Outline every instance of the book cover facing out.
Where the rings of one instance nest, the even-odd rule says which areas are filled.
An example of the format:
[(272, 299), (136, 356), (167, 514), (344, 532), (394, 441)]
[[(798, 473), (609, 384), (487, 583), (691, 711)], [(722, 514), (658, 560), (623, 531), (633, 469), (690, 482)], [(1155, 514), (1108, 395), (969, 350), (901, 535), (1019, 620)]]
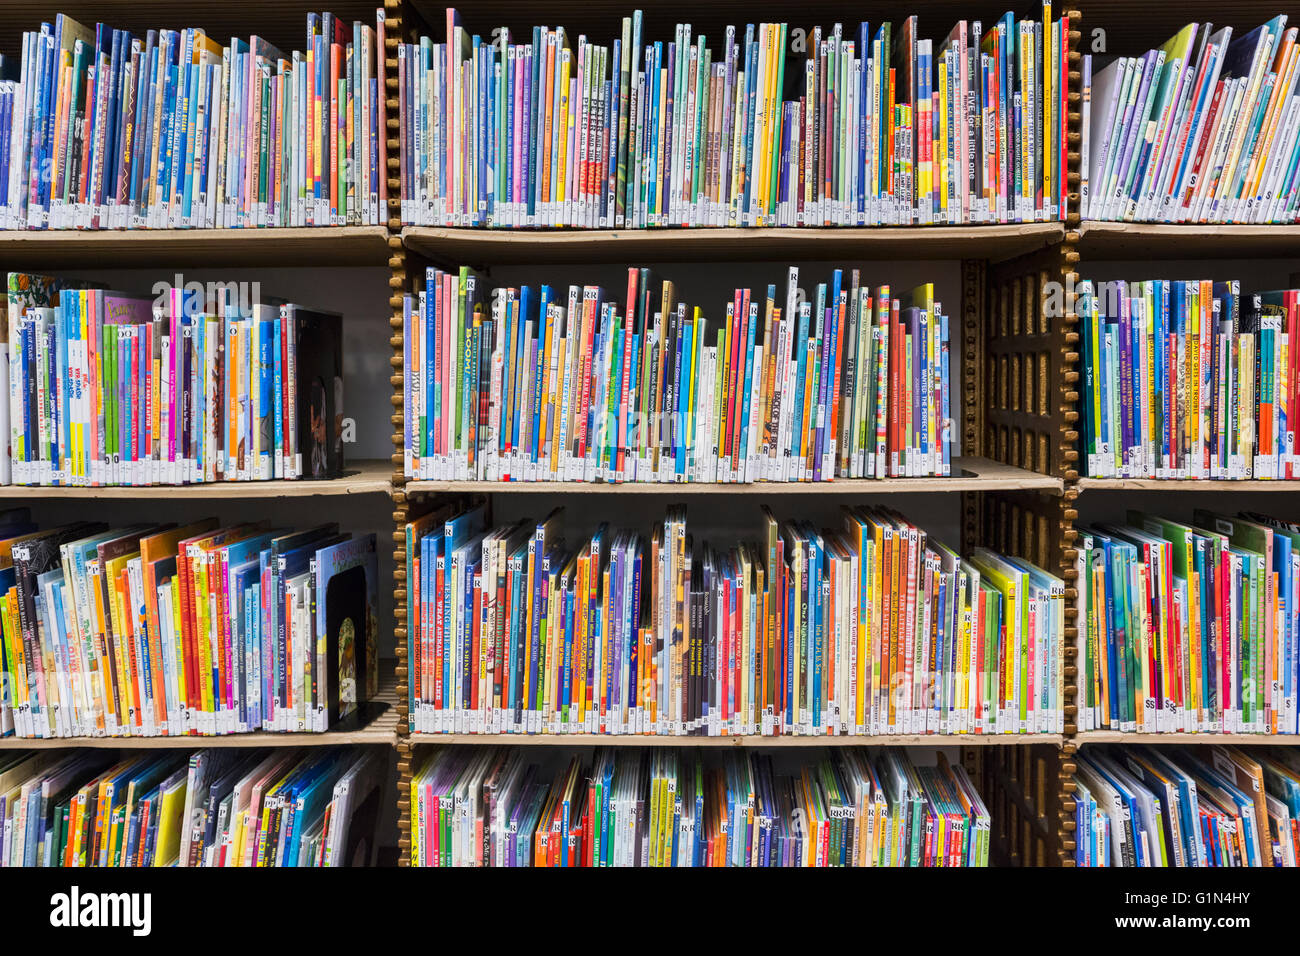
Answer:
[(341, 477), (344, 462), (342, 436), (343, 411), (342, 320), (341, 315), (294, 308), (294, 315), (297, 356), (296, 378), (297, 414), (297, 450), (301, 457), (300, 477), (308, 479)]
[(372, 533), (322, 548), (317, 554), (317, 607), (324, 607), (324, 614), (318, 616), (318, 649), (323, 644), (327, 665), (326, 726), (332, 727), (358, 710), (361, 704), (375, 697), (378, 689), (377, 632), (377, 593), (378, 575), (376, 537)]

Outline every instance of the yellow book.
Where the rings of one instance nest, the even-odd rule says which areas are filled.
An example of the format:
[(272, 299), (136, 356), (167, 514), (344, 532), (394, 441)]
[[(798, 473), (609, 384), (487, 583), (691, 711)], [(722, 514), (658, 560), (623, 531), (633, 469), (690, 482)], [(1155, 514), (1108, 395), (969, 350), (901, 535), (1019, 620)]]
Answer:
[(165, 867), (173, 865), (178, 859), (181, 829), (185, 822), (181, 820), (187, 792), (187, 782), (183, 777), (176, 785), (160, 794), (158, 814), (159, 813), (153, 861), (154, 867)]
[(1059, 42), (1054, 48), (1055, 34), (1052, 22), (1051, 0), (1042, 0), (1042, 35), (1043, 39), (1041, 89), (1041, 109), (1042, 123), (1039, 146), (1043, 154), (1042, 171), (1043, 202), (1045, 210), (1049, 210), (1053, 204), (1054, 161), (1058, 158), (1053, 146), (1055, 113), (1053, 97), (1056, 86), (1057, 68), (1053, 50), (1059, 48)]
[(998, 555), (984, 548), (976, 548), (970, 560), (972, 565), (978, 568), (983, 579), (1001, 592), (1004, 609), (1003, 623), (1004, 643), (1002, 662), (1000, 701), (1002, 713), (998, 713), (998, 733), (1027, 732), (1027, 649), (1025, 638), (1028, 622), (1028, 603), (1024, 598), (1024, 573)]
[(754, 142), (754, 153), (753, 187), (750, 191), (751, 204), (755, 217), (754, 224), (762, 226), (767, 194), (766, 188), (768, 151), (766, 147), (770, 134), (770, 97), (772, 49), (774, 41), (774, 24), (761, 24), (762, 33), (759, 44), (757, 87), (758, 101)]
[(561, 212), (567, 217), (567, 209), (564, 204), (568, 196), (567, 164), (568, 146), (568, 132), (572, 126), (569, 105), (571, 62), (571, 51), (566, 44), (560, 51), (560, 66), (559, 113), (556, 121), (558, 142), (558, 165), (555, 178), (555, 197), (561, 208)]
[(208, 715), (215, 712), (215, 690), (211, 676), (213, 661), (209, 607), (211, 595), (208, 583), (207, 556), (205, 549), (200, 546), (190, 546), (194, 601), (194, 625), (198, 654), (198, 674), (200, 710)]
[(949, 172), (947, 159), (949, 131), (947, 119), (948, 113), (948, 84), (949, 80), (947, 63), (943, 55), (935, 58), (938, 70), (938, 126), (939, 134), (937, 139), (936, 160), (938, 171), (940, 222), (947, 221), (948, 207), (948, 192)]
[(136, 718), (141, 712), (141, 702), (138, 698), (139, 681), (133, 665), (134, 656), (132, 643), (134, 634), (122, 593), (118, 585), (130, 559), (140, 556), (138, 551), (106, 560), (102, 577), (110, 623), (115, 643), (115, 656), (119, 668), (118, 672), (126, 718), (133, 730), (136, 725)]

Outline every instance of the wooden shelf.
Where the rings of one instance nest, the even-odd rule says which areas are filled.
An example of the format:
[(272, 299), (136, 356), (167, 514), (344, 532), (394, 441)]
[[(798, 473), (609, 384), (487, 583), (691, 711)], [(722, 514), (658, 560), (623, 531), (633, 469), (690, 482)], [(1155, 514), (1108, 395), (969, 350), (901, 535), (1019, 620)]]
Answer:
[(0, 231), (0, 267), (50, 270), (62, 268), (215, 267), (385, 266), (388, 257), (387, 230), (383, 225), (311, 228), (144, 230), (60, 230)]
[(587, 230), (466, 229), (411, 226), (403, 228), (402, 239), (407, 248), (434, 260), (458, 264), (644, 263), (655, 262), (716, 261), (890, 260), (1005, 259), (1043, 248), (1063, 239), (1064, 229), (1060, 223), (965, 226), (778, 228), (726, 228)]
[(1213, 745), (1267, 745), (1300, 746), (1300, 735), (1224, 733), (1127, 733), (1115, 731), (1085, 731), (1077, 734), (1073, 739), (1079, 744), (1091, 743), (1100, 744), (1160, 744), (1177, 745), (1190, 744)]
[(469, 734), (413, 734), (408, 738), (412, 744), (551, 746), (605, 746), (740, 747), (748, 748), (769, 747), (917, 746), (922, 747), (1019, 745), (1044, 744), (1061, 747), (1064, 737), (1057, 734), (824, 736), (778, 736), (748, 735), (713, 737), (654, 735), (566, 734), (507, 734), (491, 735)]
[(387, 670), (389, 676), (382, 680), (376, 700), (387, 704), (386, 708), (367, 725), (357, 729), (319, 733), (268, 733), (264, 732), (210, 736), (124, 737), (24, 738), (10, 736), (0, 738), (0, 750), (73, 749), (183, 749), (267, 747), (320, 747), (342, 745), (372, 745), (395, 746), (397, 741), (397, 726), (396, 687), (391, 665)]
[(769, 497), (784, 495), (857, 495), (983, 491), (1038, 490), (1060, 495), (1062, 480), (983, 458), (956, 458), (952, 477), (871, 479), (845, 479), (817, 482), (693, 483), (626, 482), (620, 483), (566, 482), (416, 481), (407, 482), (403, 489), (409, 494), (460, 493), (500, 494), (506, 493), (597, 494), (620, 493), (672, 496), (681, 495), (722, 495), (743, 494)]
[(1080, 478), (1077, 485), (1080, 491), (1094, 490), (1103, 491), (1142, 491), (1237, 492), (1300, 492), (1300, 480), (1279, 480), (1169, 479), (1107, 478)]
[(1264, 258), (1300, 259), (1300, 225), (1172, 224), (1089, 222), (1080, 224), (1078, 249), (1086, 261), (1173, 259), (1241, 259)]
[(185, 485), (77, 487), (29, 486), (24, 485), (0, 486), (0, 499), (36, 499), (49, 500), (72, 499), (241, 499), (343, 496), (366, 494), (389, 494), (392, 467), (387, 461), (358, 462), (348, 466), (343, 477), (335, 479), (219, 482)]

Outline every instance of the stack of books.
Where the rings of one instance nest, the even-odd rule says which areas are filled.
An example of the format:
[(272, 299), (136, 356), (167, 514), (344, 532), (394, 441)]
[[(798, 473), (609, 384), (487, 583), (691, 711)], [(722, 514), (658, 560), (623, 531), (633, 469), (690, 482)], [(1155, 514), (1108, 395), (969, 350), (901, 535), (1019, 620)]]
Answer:
[(1282, 14), (1251, 31), (1235, 36), (1233, 27), (1191, 22), (1163, 45), (1138, 57), (1117, 57), (1104, 64), (1100, 57), (1084, 55), (1082, 73), (1083, 131), (1080, 198), (1082, 217), (1095, 220), (1180, 223), (1293, 223), (1300, 214), (1300, 97), (1297, 88), (1297, 31)]
[(862, 284), (858, 271), (835, 270), (808, 295), (799, 285), (799, 268), (789, 267), (782, 299), (774, 282), (763, 291), (733, 289), (714, 311), (682, 302), (672, 281), (656, 279), (648, 269), (629, 268), (623, 305), (598, 285), (569, 285), (566, 294), (548, 285), (488, 289), (485, 278), (464, 267), (458, 273), (429, 269), (423, 291), (404, 297), (405, 405), (404, 469), (408, 478), (424, 480), (714, 482), (800, 481), (950, 475), (955, 441), (949, 350), (949, 317), (930, 282), (900, 294)]
[(1102, 729), (1143, 732), (1296, 734), (1300, 729), (1297, 719), (1297, 641), (1300, 636), (1300, 526), (1258, 514), (1231, 516), (1197, 510), (1189, 524), (1130, 511), (1125, 525), (1101, 525), (1080, 530), (1078, 554), (1078, 599), (1083, 665), (1080, 675), (1080, 730)]
[(1241, 748), (1219, 746), (1175, 749), (1134, 746), (1099, 748), (1090, 746), (1078, 755), (1075, 782), (1075, 861), (1078, 866), (1155, 867), (1295, 867), (1300, 854), (1300, 764), (1296, 754), (1285, 748)]
[(377, 693), (377, 560), (375, 535), (342, 535), (333, 523), (295, 534), (260, 523), (221, 527), (213, 517), (186, 526), (138, 525), (110, 531), (103, 523), (82, 522), (38, 532), (22, 508), (0, 514), (0, 657), (9, 676), (0, 699), (0, 733), (27, 738), (217, 735), (262, 731), (325, 732)]
[(1296, 438), (1300, 402), (1300, 289), (1243, 293), (1237, 281), (1177, 280), (1080, 282), (1078, 311), (1082, 336), (1081, 446), (1088, 476), (1103, 478), (1211, 479), (1288, 479), (1300, 477)]
[(769, 754), (703, 754), (689, 750), (596, 750), (589, 764), (580, 757), (534, 765), (517, 748), (436, 748), (417, 764), (411, 788), (412, 866), (572, 867), (972, 867), (988, 865), (991, 815), (965, 770), (937, 753), (937, 764), (921, 765), (912, 755), (890, 750), (807, 754), (791, 768), (776, 772)]
[(72, 486), (184, 484), (219, 481), (338, 477), (344, 465), (340, 426), (343, 393), (342, 316), (307, 310), (291, 303), (271, 305), (245, 301), (234, 282), (213, 289), (216, 298), (205, 302), (204, 293), (158, 283), (151, 298), (77, 286), (41, 274), (9, 273), (5, 310), (10, 350), (0, 378), (7, 378), (10, 479), (14, 484)]
[(334, 867), (366, 862), (375, 831), (377, 802), (387, 765), (381, 752), (339, 748), (312, 752), (223, 750), (171, 751), (116, 760), (111, 750), (0, 755), (0, 866), (97, 867), (244, 866)]
[(373, 24), (355, 21), (349, 26), (331, 14), (307, 15), (304, 52), (283, 53), (259, 36), (222, 42), (198, 28), (149, 30), (142, 36), (101, 23), (92, 29), (63, 14), (23, 36), (18, 75), (0, 80), (0, 229), (219, 228), (383, 224), (387, 217), (387, 94), (383, 84), (384, 12), (380, 9)]
[(402, 223), (452, 226), (629, 228), (667, 226), (846, 226), (1049, 221), (1062, 218), (1066, 200), (1066, 107), (1069, 24), (1044, 2), (1041, 19), (959, 20), (943, 40), (923, 38), (915, 15), (893, 23), (814, 26), (800, 44), (786, 23), (754, 23), (708, 38), (679, 23), (671, 39), (644, 37), (640, 10), (623, 18), (621, 34), (604, 43), (541, 25), (521, 37), (500, 26), (488, 41), (464, 28), (457, 11), (448, 9), (443, 43), (427, 37), (398, 46)]
[(1060, 733), (1064, 594), (1063, 581), (1023, 561), (978, 548), (966, 560), (893, 512), (871, 508), (846, 509), (839, 529), (819, 529), (804, 521), (781, 523), (764, 507), (755, 540), (714, 544), (689, 537), (684, 507), (672, 507), (649, 535), (603, 526), (567, 540), (559, 508), (542, 520), (488, 528), (483, 506), (462, 511), (448, 504), (410, 521), (406, 532), (412, 732), (425, 733), (752, 735), (1019, 734)]

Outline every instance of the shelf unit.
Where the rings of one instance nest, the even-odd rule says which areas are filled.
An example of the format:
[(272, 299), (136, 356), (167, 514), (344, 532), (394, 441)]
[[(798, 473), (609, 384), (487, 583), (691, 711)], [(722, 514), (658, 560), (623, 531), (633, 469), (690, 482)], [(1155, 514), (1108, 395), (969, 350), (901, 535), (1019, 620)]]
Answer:
[[(1285, 261), (1300, 260), (1300, 225), (1266, 224), (1149, 223), (1082, 221), (1072, 215), (1065, 242), (1073, 245), (1077, 264), (1098, 263), (1110, 268), (1106, 278), (1146, 279), (1176, 268), (1165, 263), (1189, 262), (1187, 274), (1228, 278), (1217, 265), (1224, 260), (1241, 264), (1254, 260), (1281, 273), (1280, 278), (1286, 285)], [(1242, 0), (1227, 8), (1204, 0), (1143, 6), (1139, 16), (1127, 0), (1082, 0), (1085, 36), (1094, 26), (1104, 28), (1105, 52), (1133, 56), (1158, 47), (1190, 21), (1234, 26), (1234, 37), (1284, 12), (1290, 26), (1300, 14), (1300, 5), (1290, 0)], [(1112, 508), (1125, 499), (1115, 492), (1160, 494), (1160, 505), (1170, 507), (1181, 498), (1187, 508), (1211, 504), (1205, 493), (1228, 493), (1267, 496), (1300, 490), (1300, 482), (1288, 480), (1097, 478), (1078, 476), (1066, 483), (1065, 498), (1073, 498), (1077, 517), (1079, 494), (1088, 507)], [(1068, 734), (1062, 753), (1062, 806), (1072, 813), (1074, 785), (1067, 779), (1074, 770), (1072, 755), (1082, 746), (1141, 744), (1159, 747), (1222, 745), (1300, 747), (1300, 735), (1195, 733), (1143, 733), (1091, 730)], [(1073, 851), (1073, 822), (1062, 817), (1063, 843)], [(1219, 506), (1232, 509), (1230, 501)]]
[[(1050, 866), (1069, 862), (1066, 825), (1073, 826), (1063, 787), (1073, 767), (1061, 756), (1073, 751), (1073, 623), (1066, 628), (1065, 734), (854, 737), (681, 737), (585, 735), (450, 735), (410, 733), (403, 528), (412, 499), (433, 494), (604, 497), (613, 494), (676, 496), (808, 497), (959, 493), (962, 546), (983, 542), (1071, 577), (1075, 481), (1074, 393), (1077, 334), (1046, 320), (1046, 283), (1075, 279), (1078, 174), (1069, 173), (1070, 211), (1065, 222), (960, 227), (598, 230), (494, 230), (402, 226), (399, 199), (390, 198), (394, 537), (399, 729), (398, 788), (401, 863), (410, 863), (410, 786), (416, 747), (429, 745), (602, 746), (810, 747), (880, 745), (954, 747), (994, 809), (995, 843), (1010, 862)], [(702, 484), (407, 481), (402, 473), (403, 383), (402, 297), (423, 274), (423, 265), (522, 266), (696, 262), (737, 263), (831, 261), (960, 261), (961, 306), (951, 326), (954, 392), (963, 454), (951, 478), (811, 483)], [(761, 18), (782, 19), (782, 5), (723, 2), (707, 9), (671, 0), (647, 12), (647, 32), (680, 15), (701, 29)], [(440, 37), (438, 10), (426, 0), (385, 0), (390, 62), (395, 63), (398, 38), (411, 42), (420, 32)], [(549, 13), (573, 31), (610, 29), (629, 8), (612, 0), (580, 3), (562, 0)], [(482, 32), (499, 23), (526, 28), (536, 17), (531, 5), (513, 0), (486, 0), (467, 13), (467, 27)], [(928, 21), (971, 14), (971, 4), (929, 0), (915, 6)], [(843, 5), (813, 2), (799, 12), (813, 23), (845, 18)], [(1071, 92), (1068, 107), (1072, 151), (1078, 140), (1079, 96)], [(390, 190), (398, 186), (397, 138), (389, 138)], [(1079, 49), (1078, 13), (1071, 13), (1070, 48)], [(1071, 52), (1070, 74), (1077, 79), (1078, 53)], [(388, 76), (389, 96), (396, 97), (396, 79)], [(897, 15), (878, 3), (872, 14)]]

